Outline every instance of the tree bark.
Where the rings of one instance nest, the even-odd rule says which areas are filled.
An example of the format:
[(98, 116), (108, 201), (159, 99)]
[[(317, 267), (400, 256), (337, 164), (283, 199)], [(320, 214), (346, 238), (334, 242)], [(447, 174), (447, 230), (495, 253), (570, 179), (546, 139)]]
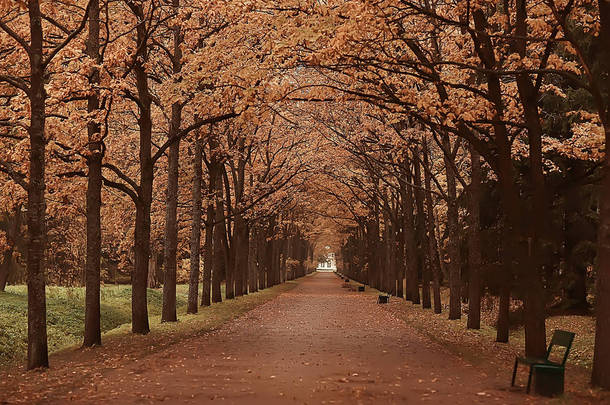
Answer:
[[(215, 204), (214, 200), (216, 191), (217, 171), (213, 160), (208, 167), (208, 191), (206, 212), (205, 229), (204, 256), (204, 271), (202, 283), (202, 289), (201, 306), (207, 306), (211, 305), (212, 275), (214, 264), (214, 232), (216, 231), (215, 220)], [(214, 144), (211, 135), (209, 139), (210, 151), (213, 151)], [(209, 153), (214, 156), (213, 152)]]
[(610, 142), (610, 107), (608, 77), (610, 70), (610, 52), (607, 47), (610, 42), (610, 3), (606, 0), (599, 0), (600, 26), (599, 41), (603, 50), (600, 56), (596, 56), (601, 62), (601, 76), (605, 95), (604, 104), (600, 109), (600, 116), (604, 127), (606, 151), (603, 170), (604, 176), (601, 186), (599, 216), (600, 220), (598, 236), (598, 255), (597, 278), (596, 307), (596, 331), (592, 378), (592, 384), (610, 390), (610, 346), (608, 342), (610, 338), (610, 153), (608, 153)]
[[(166, 214), (164, 248), (164, 274), (163, 287), (162, 322), (173, 322), (177, 321), (176, 308), (176, 287), (178, 228), (177, 223), (178, 181), (179, 149), (179, 142), (175, 142), (170, 146), (169, 153), (169, 161), (166, 202)], [(179, 110), (175, 104), (172, 108), (172, 123), (170, 126), (170, 135), (179, 129)], [(178, 126), (174, 129), (176, 123)]]
[[(447, 203), (448, 207), (447, 212), (448, 245), (449, 261), (449, 282), (450, 290), (449, 319), (453, 320), (461, 318), (461, 279), (460, 275), (461, 261), (459, 246), (459, 214), (457, 202), (456, 181), (456, 174), (453, 169), (454, 163), (446, 152), (444, 156), (447, 184)], [(444, 133), (442, 136), (442, 143), (444, 148), (447, 152), (451, 151), (451, 146), (448, 134)]]
[[(610, 153), (606, 153), (604, 164), (604, 176), (601, 189), (599, 218), (600, 218), (598, 241), (598, 265), (596, 291), (596, 330), (592, 377), (592, 384), (610, 390), (610, 346), (608, 342), (610, 338)], [(606, 145), (610, 145), (610, 127), (607, 120), (605, 124), (605, 139)], [(610, 5), (605, 5), (608, 20), (606, 22), (610, 25)]]
[[(542, 156), (542, 140), (543, 130), (538, 108), (538, 102), (539, 94), (527, 73), (517, 73), (516, 79), (519, 96), (523, 109), (524, 119), (527, 126), (529, 149), (529, 167), (531, 193), (533, 202), (531, 211), (529, 248), (527, 257), (528, 265), (519, 268), (528, 268), (522, 274), (522, 282), (525, 288), (524, 311), (525, 323), (525, 337), (526, 355), (536, 357), (542, 357), (546, 354), (545, 303), (545, 292), (542, 277), (542, 265), (540, 252), (545, 232), (545, 228), (549, 222), (547, 218), (546, 189)], [(517, 0), (516, 5), (516, 33), (515, 48), (522, 58), (526, 56), (527, 18), (527, 6), (525, 0)]]
[(259, 229), (256, 233), (257, 256), (257, 260), (258, 266), (257, 265), (258, 275), (258, 289), (261, 290), (265, 289), (267, 286), (267, 280), (266, 276), (267, 272), (266, 267), (267, 265), (265, 257), (266, 255), (266, 244), (264, 231)]
[(418, 265), (422, 272), (422, 308), (432, 308), (431, 300), (430, 289), (431, 274), (430, 257), (427, 253), (428, 249), (428, 243), (426, 233), (426, 219), (424, 209), (424, 199), (422, 185), (420, 160), (419, 162), (420, 149), (416, 148), (413, 154), (417, 154), (413, 162), (414, 170), (414, 185), (415, 203), (417, 210), (416, 224), (417, 244)]
[(9, 245), (7, 250), (4, 253), (4, 257), (1, 265), (0, 266), (0, 291), (5, 291), (6, 286), (10, 275), (13, 262), (13, 255), (16, 245), (21, 233), (22, 214), (21, 210), (22, 206), (21, 202), (14, 207), (13, 215), (8, 215), (9, 220), (7, 226), (7, 240)]
[[(397, 296), (402, 299), (404, 299), (404, 290), (403, 286), (404, 276), (404, 251), (405, 247), (404, 236), (404, 232), (399, 229), (397, 237), (397, 242), (394, 267), (395, 271), (395, 275), (397, 283)], [(397, 218), (402, 219), (397, 212)], [(396, 228), (401, 228), (398, 224)]]
[(514, 177), (514, 170), (511, 151), (511, 142), (508, 136), (506, 125), (502, 124), (504, 117), (504, 104), (502, 96), (502, 89), (499, 77), (493, 72), (497, 64), (492, 42), (488, 35), (484, 34), (487, 28), (487, 19), (482, 10), (476, 10), (473, 14), (475, 25), (480, 34), (479, 40), (480, 44), (477, 48), (480, 60), (490, 72), (486, 74), (489, 97), (494, 106), (494, 134), (497, 147), (497, 174), (499, 179), (502, 210), (502, 230), (503, 234), (502, 243), (502, 275), (499, 308), (497, 326), (497, 342), (508, 342), (509, 336), (509, 321), (508, 316), (513, 269), (520, 257), (519, 248), (517, 240), (521, 232), (520, 219), (520, 201), (519, 194)]
[(481, 253), (480, 228), (480, 217), (481, 173), (481, 168), (480, 157), (474, 147), (470, 146), (471, 164), (471, 181), (469, 193), (469, 222), (468, 243), (469, 275), (468, 308), (468, 316), (467, 327), (471, 329), (480, 329), (481, 290), (480, 281)]
[[(224, 183), (225, 193), (223, 209), (223, 221), (221, 225), (222, 237), (224, 251), (225, 265), (224, 263), (225, 293), (226, 299), (233, 299), (235, 295), (236, 286), (235, 288), (235, 250), (233, 244), (228, 242), (233, 240), (231, 237), (231, 197), (230, 186), (226, 172), (226, 169), (223, 165), (222, 172)], [(227, 215), (225, 217), (225, 210), (224, 206), (226, 206)]]
[(215, 205), (215, 220), (213, 244), (213, 259), (212, 282), (212, 302), (217, 303), (222, 302), (221, 284), (224, 277), (225, 256), (223, 234), (225, 232), (223, 200), (222, 181), (220, 170), (217, 170), (216, 176)]
[(243, 295), (243, 283), (244, 279), (247, 274), (248, 262), (248, 256), (249, 252), (248, 247), (248, 240), (247, 225), (241, 214), (236, 214), (233, 237), (235, 254), (234, 266), (235, 284), (235, 295), (239, 296)]
[(503, 217), (502, 230), (501, 263), (501, 272), (499, 304), (496, 328), (497, 332), (495, 341), (507, 343), (509, 340), (509, 310), (511, 293), (512, 275), (511, 269), (513, 265), (512, 261), (514, 256), (514, 235), (505, 214)]
[[(149, 92), (148, 77), (145, 67), (147, 59), (147, 49), (148, 31), (146, 25), (142, 23), (137, 25), (136, 31), (137, 35), (138, 53), (134, 66), (140, 109), (138, 121), (140, 138), (139, 147), (140, 180), (138, 197), (136, 205), (135, 246), (135, 266), (132, 276), (132, 333), (146, 334), (150, 331), (147, 304), (147, 290), (148, 268), (150, 253), (150, 240), (151, 212), (153, 181), (153, 164), (151, 155), (152, 139), (152, 127), (151, 110), (152, 98)], [(131, 9), (142, 22), (145, 18), (143, 6), (134, 4)]]
[[(202, 282), (202, 289), (201, 306), (211, 306), (211, 286), (213, 263), (213, 242), (215, 226), (214, 227), (215, 211), (213, 201), (209, 200), (206, 210), (205, 230), (204, 253), (204, 270)], [(213, 195), (214, 181), (210, 172), (209, 187), (209, 196)]]
[[(168, 174), (166, 198), (166, 217), (164, 247), (164, 280), (163, 287), (162, 322), (177, 322), (176, 307), (176, 281), (178, 232), (177, 217), (179, 162), (180, 138), (176, 141), (172, 143), (169, 149), (168, 164)], [(172, 70), (174, 74), (179, 74), (182, 66), (182, 54), (180, 46), (182, 39), (180, 24), (175, 24), (173, 28), (173, 43)], [(171, 107), (171, 119), (168, 138), (172, 139), (177, 136), (181, 126), (182, 103), (176, 101)], [(172, 4), (174, 11), (178, 12), (180, 0), (173, 0)]]
[[(86, 231), (87, 245), (86, 249), (85, 280), (86, 294), (85, 303), (84, 348), (102, 344), (101, 337), (100, 286), (101, 258), (101, 222), (100, 218), (101, 206), (103, 146), (101, 140), (101, 126), (97, 120), (90, 120), (87, 125), (89, 155), (87, 159), (88, 171), (86, 199), (86, 216), (87, 222)], [(99, 51), (99, 0), (90, 1), (89, 16), (89, 29), (86, 47), (87, 55), (98, 64), (102, 61)], [(94, 67), (89, 77), (89, 83), (93, 89), (87, 99), (87, 112), (94, 115), (98, 110), (100, 102), (98, 86), (100, 79), (98, 67)]]
[(433, 282), (434, 313), (440, 314), (442, 311), (442, 306), (440, 292), (440, 286), (441, 266), (437, 243), (435, 225), (434, 206), (431, 189), (431, 168), (429, 162), (429, 153), (427, 145), (424, 139), (423, 158), (424, 156), (424, 183), (426, 191), (426, 209), (427, 229), (428, 235), (427, 239), (428, 243), (428, 254), (430, 258), (430, 263)]
[(395, 277), (390, 277), (392, 266), (392, 254), (391, 250), (393, 246), (393, 239), (391, 222), (388, 211), (389, 207), (384, 210), (384, 232), (383, 245), (382, 245), (384, 253), (384, 268), (381, 277), (381, 284), (384, 291), (391, 295), (396, 295), (396, 290), (391, 282)]
[(30, 47), (30, 90), (29, 97), (31, 114), (30, 125), (28, 129), (30, 141), (27, 225), (27, 262), (28, 312), (28, 352), (27, 369), (32, 369), (40, 367), (49, 367), (48, 356), (46, 314), (45, 273), (46, 269), (45, 252), (47, 235), (46, 222), (45, 177), (45, 144), (46, 92), (44, 86), (45, 69), (43, 65), (43, 40), (42, 17), (40, 11), (39, 0), (29, 0), (28, 7), (31, 40)]
[(248, 245), (249, 252), (248, 258), (249, 284), (248, 289), (249, 293), (258, 292), (258, 274), (259, 274), (257, 258), (258, 258), (258, 248), (256, 230), (255, 226), (249, 226), (249, 247)]
[(280, 266), (281, 280), (279, 280), (283, 283), (287, 281), (287, 261), (288, 241), (287, 239), (284, 235), (281, 240), (281, 259)]
[(192, 196), (192, 213), (191, 224), (190, 247), (190, 258), (189, 289), (188, 296), (187, 313), (194, 314), (198, 312), (198, 295), (200, 268), (200, 256), (201, 231), (202, 199), (202, 149), (201, 140), (197, 133), (193, 144), (194, 148), (194, 153), (192, 165), (193, 173)]
[(4, 292), (6, 288), (7, 282), (9, 276), (12, 263), (13, 248), (11, 247), (4, 252), (3, 256), (3, 260), (0, 266), (0, 292)]
[[(418, 273), (417, 246), (414, 208), (414, 193), (412, 185), (406, 184), (403, 190), (403, 217), (404, 221), (403, 230), (405, 234), (405, 246), (407, 290), (407, 300), (411, 300), (413, 304), (420, 304), (420, 299)], [(407, 165), (403, 171), (408, 181), (412, 183), (411, 169)]]

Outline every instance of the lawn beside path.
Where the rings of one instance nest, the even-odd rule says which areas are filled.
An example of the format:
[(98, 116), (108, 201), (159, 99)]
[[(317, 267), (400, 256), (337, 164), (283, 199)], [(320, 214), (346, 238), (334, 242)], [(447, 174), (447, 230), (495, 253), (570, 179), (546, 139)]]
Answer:
[[(83, 341), (85, 308), (85, 287), (70, 287), (46, 286), (47, 314), (47, 330), (49, 350), (52, 353), (80, 345)], [(25, 285), (9, 285), (4, 292), (0, 292), (0, 368), (25, 362), (27, 347), (27, 289)], [(131, 318), (131, 286), (106, 284), (100, 288), (101, 332), (112, 335), (129, 333)], [(151, 325), (159, 325), (162, 306), (162, 288), (147, 290), (148, 308)], [(185, 314), (187, 305), (188, 284), (177, 284), (176, 303), (178, 314)], [(221, 288), (224, 297), (225, 289), (223, 284)]]

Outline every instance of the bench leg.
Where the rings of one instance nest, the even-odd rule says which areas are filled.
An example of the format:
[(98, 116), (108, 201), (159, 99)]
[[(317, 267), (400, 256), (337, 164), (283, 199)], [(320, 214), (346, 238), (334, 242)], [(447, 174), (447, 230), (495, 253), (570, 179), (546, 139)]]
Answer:
[(515, 385), (515, 381), (517, 372), (518, 363), (518, 359), (516, 357), (515, 362), (512, 377), (511, 386), (513, 386)]
[(531, 366), (530, 367), (528, 379), (528, 382), (526, 392), (528, 394), (530, 393), (530, 389), (532, 377), (533, 369), (535, 367)]

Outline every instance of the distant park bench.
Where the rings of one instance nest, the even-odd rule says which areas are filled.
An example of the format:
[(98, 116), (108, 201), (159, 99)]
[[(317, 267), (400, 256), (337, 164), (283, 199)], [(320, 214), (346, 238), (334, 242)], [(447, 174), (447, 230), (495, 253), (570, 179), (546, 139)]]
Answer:
[[(536, 393), (547, 396), (562, 394), (564, 389), (564, 379), (565, 365), (576, 333), (560, 330), (555, 330), (544, 358), (528, 357), (516, 357), (512, 377), (511, 386), (514, 386), (517, 372), (518, 365), (523, 364), (529, 366), (529, 371), (528, 382), (526, 392), (529, 393), (533, 374), (535, 379), (535, 389)], [(554, 346), (566, 348), (561, 362), (555, 362), (549, 359)]]
[(363, 285), (359, 285), (350, 283), (350, 279), (346, 277), (342, 278), (344, 282), (342, 286), (343, 288), (347, 288), (350, 291), (360, 292), (364, 292), (365, 290), (365, 286)]
[[(364, 285), (360, 285), (350, 284), (346, 287), (351, 291), (359, 292), (363, 292), (365, 291), (365, 287)], [(347, 283), (346, 284), (347, 286)]]
[(388, 294), (381, 294), (378, 296), (377, 303), (380, 304), (385, 304), (389, 303), (390, 295)]

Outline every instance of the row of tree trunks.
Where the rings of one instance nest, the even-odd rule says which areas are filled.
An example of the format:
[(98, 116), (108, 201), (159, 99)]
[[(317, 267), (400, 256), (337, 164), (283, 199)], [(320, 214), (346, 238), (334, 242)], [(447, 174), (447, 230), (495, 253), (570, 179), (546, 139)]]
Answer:
[[(367, 265), (366, 274), (354, 265), (355, 255), (343, 250), (345, 266), (350, 276), (388, 293), (403, 297), (415, 304), (421, 303), (424, 308), (434, 308), (434, 312), (440, 313), (442, 309), (440, 290), (442, 275), (434, 210), (434, 198), (432, 188), (433, 171), (430, 162), (427, 143), (422, 138), (422, 142), (411, 147), (409, 157), (403, 160), (397, 180), (400, 187), (397, 201), (384, 190), (378, 192), (378, 199), (372, 197), (370, 201), (370, 215), (354, 235), (365, 247), (364, 254), (359, 254)], [(464, 278), (468, 277), (470, 282), (466, 285), (462, 280), (462, 260), (459, 247), (461, 242), (457, 195), (457, 178), (455, 158), (459, 145), (452, 145), (447, 134), (441, 134), (440, 143), (444, 153), (445, 173), (447, 180), (447, 189), (435, 194), (446, 200), (448, 207), (446, 253), (448, 258), (450, 295), (450, 318), (457, 319), (461, 317), (461, 299), (464, 295), (469, 305), (470, 327), (478, 328), (480, 324), (480, 304), (481, 290), (479, 273), (481, 264), (479, 212), (481, 167), (478, 153), (472, 149), (473, 182), (467, 189), (469, 200), (477, 203), (469, 205), (468, 271)], [(383, 220), (382, 228), (379, 219), (381, 215)], [(381, 266), (378, 256), (382, 253)], [(466, 286), (470, 293), (465, 294)], [(402, 290), (405, 282), (406, 290)]]

